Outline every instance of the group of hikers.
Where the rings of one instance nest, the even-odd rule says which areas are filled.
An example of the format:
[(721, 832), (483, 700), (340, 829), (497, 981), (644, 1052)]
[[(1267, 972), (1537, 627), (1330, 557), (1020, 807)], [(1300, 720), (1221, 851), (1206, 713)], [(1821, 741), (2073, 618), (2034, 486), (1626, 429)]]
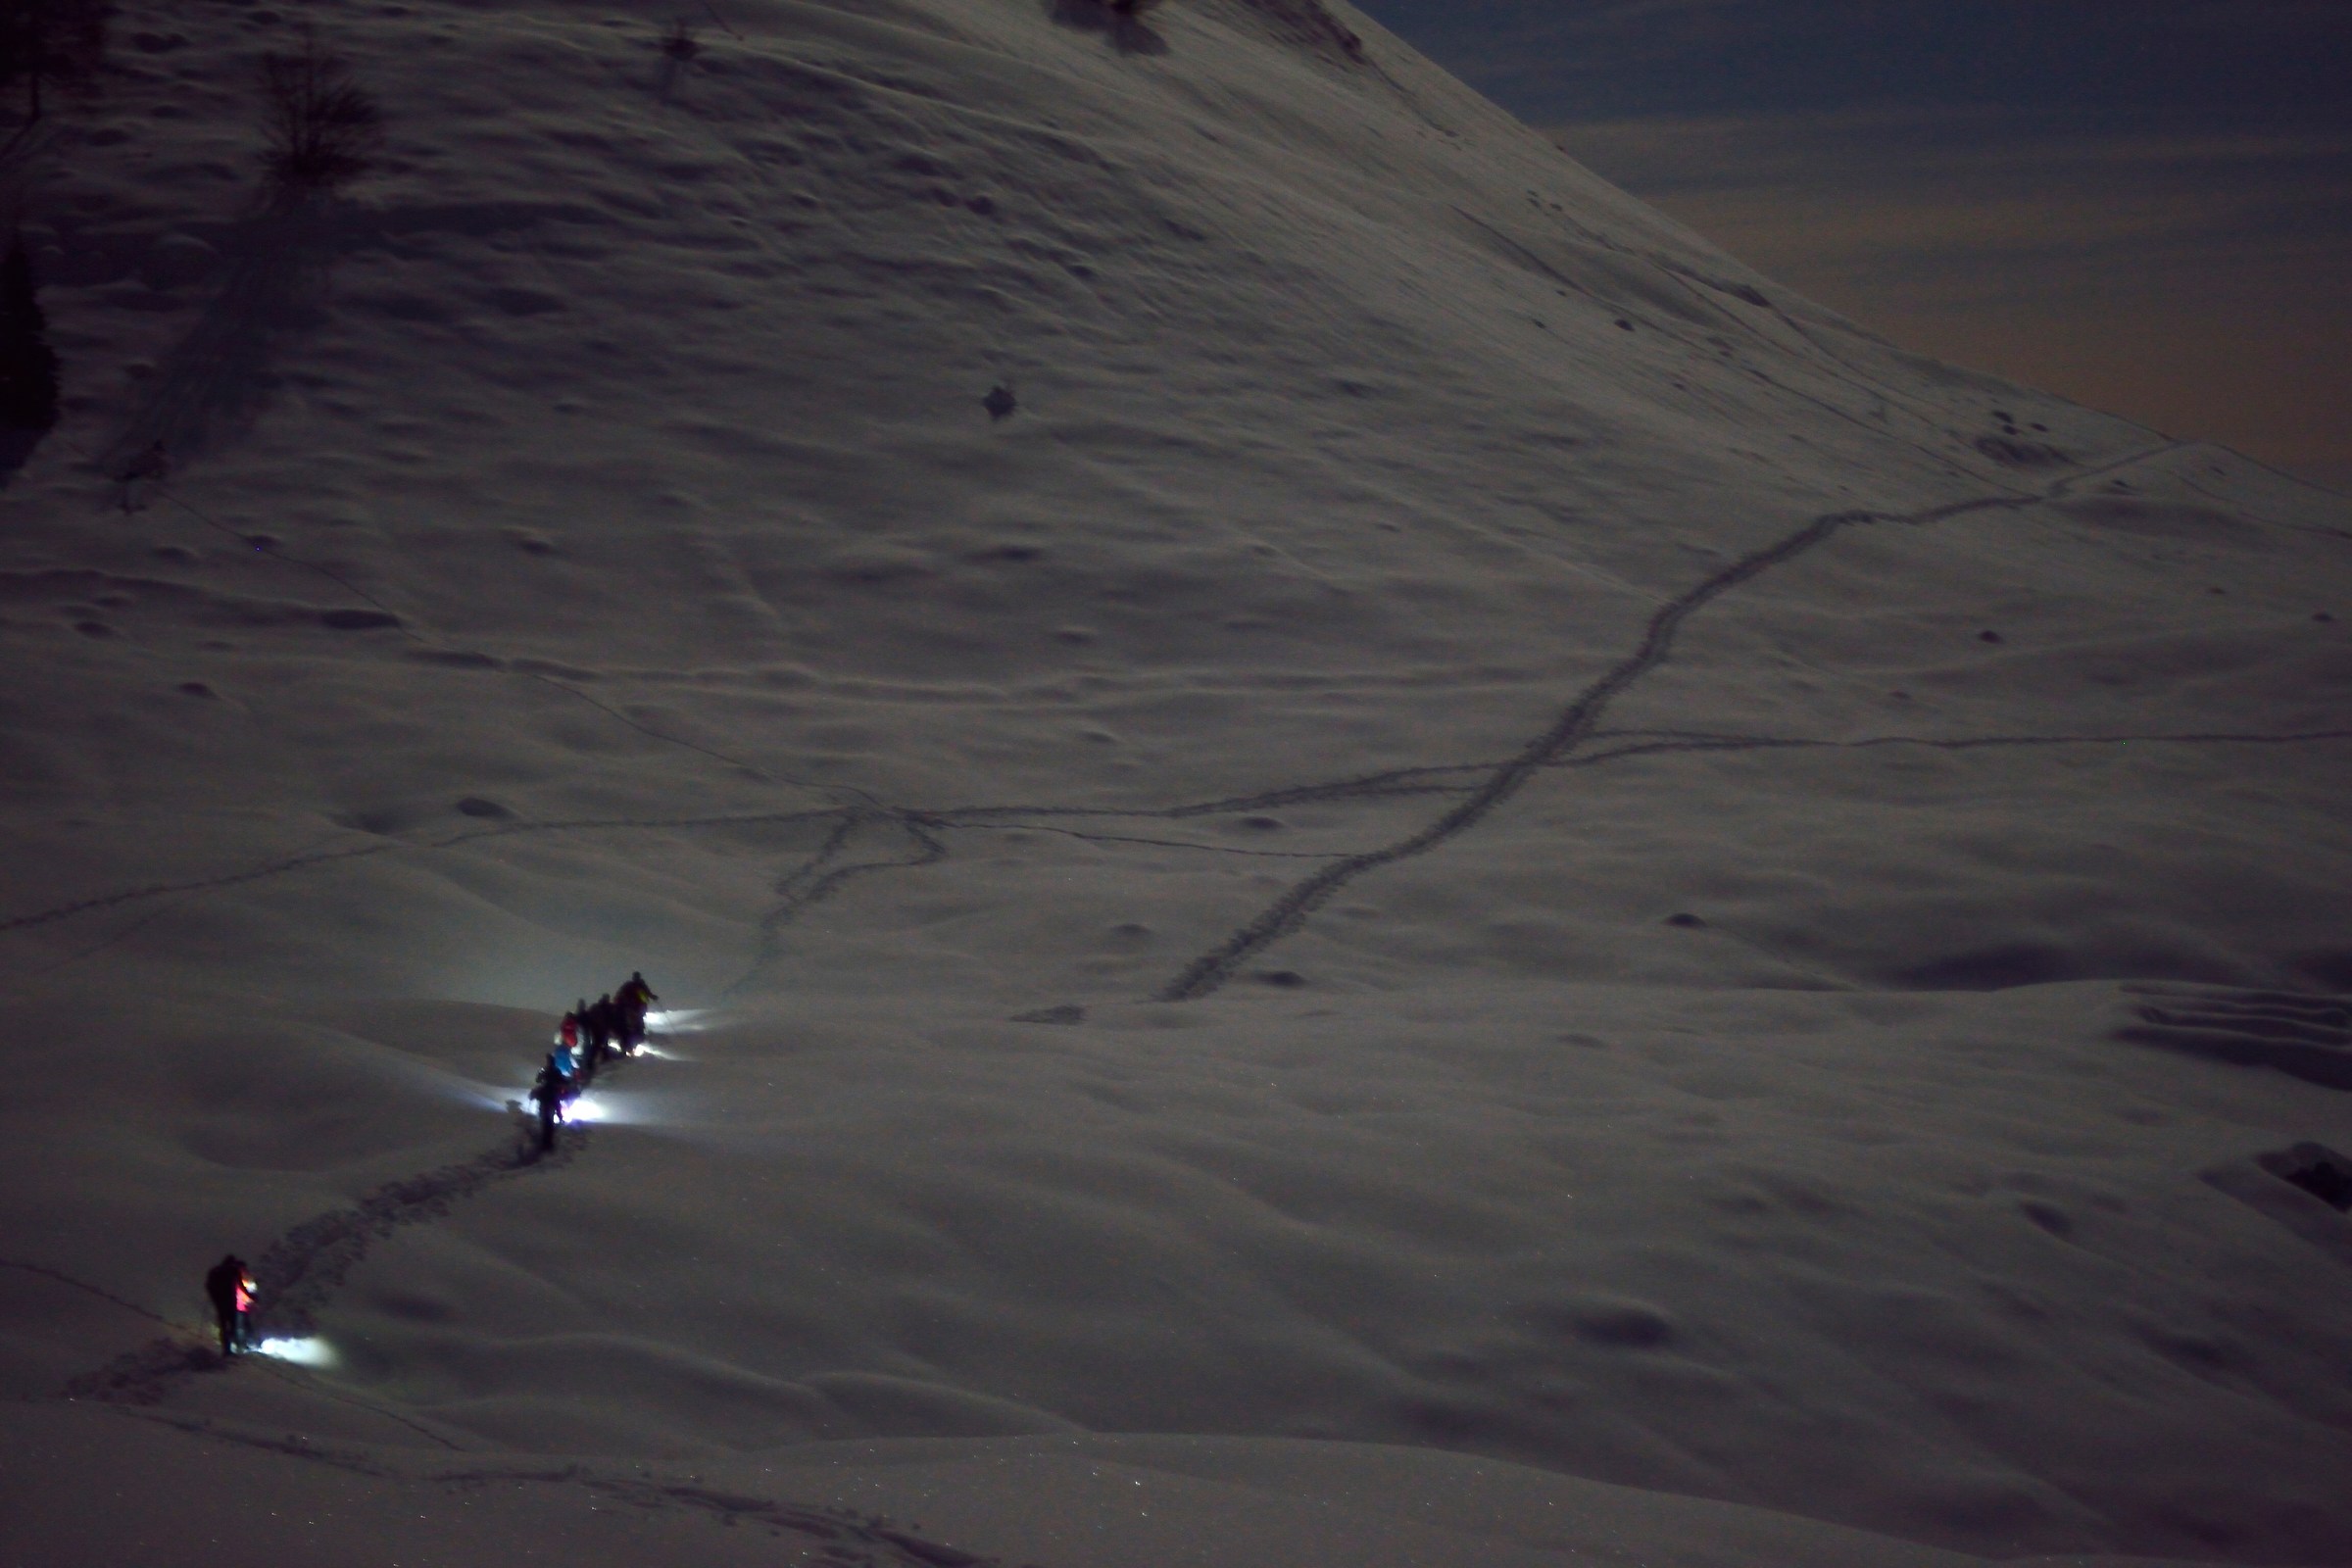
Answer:
[[(637, 971), (626, 982), (592, 1004), (583, 1000), (562, 1018), (553, 1047), (529, 1094), (538, 1109), (541, 1153), (553, 1150), (565, 1107), (583, 1091), (603, 1062), (614, 1055), (634, 1055), (645, 1043), (649, 1007), (658, 998)], [(216, 1314), (223, 1357), (256, 1348), (251, 1322), (258, 1285), (245, 1261), (232, 1252), (208, 1271), (203, 1284)]]
[(634, 1055), (644, 1043), (649, 1006), (657, 998), (638, 971), (629, 980), (592, 1004), (583, 1000), (563, 1016), (550, 1053), (529, 1094), (538, 1111), (541, 1152), (553, 1151), (557, 1128), (564, 1118), (564, 1108), (583, 1092), (605, 1060), (613, 1055)]

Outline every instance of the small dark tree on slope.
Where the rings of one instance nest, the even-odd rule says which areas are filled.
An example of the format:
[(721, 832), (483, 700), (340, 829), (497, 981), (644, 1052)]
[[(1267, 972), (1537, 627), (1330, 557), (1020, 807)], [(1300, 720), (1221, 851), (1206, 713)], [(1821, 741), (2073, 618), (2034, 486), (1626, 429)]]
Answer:
[(46, 340), (46, 321), (36, 297), (28, 256), (21, 240), (13, 240), (0, 264), (0, 427), (36, 431), (49, 429), (58, 419), (58, 359)]
[(27, 94), (27, 125), (39, 120), (43, 112), (43, 86), (50, 81), (81, 86), (93, 79), (103, 61), (107, 37), (108, 0), (0, 0), (0, 85), (24, 80)]
[(373, 100), (353, 78), (347, 63), (323, 50), (307, 27), (297, 53), (265, 55), (261, 73), (266, 167), (280, 186), (290, 192), (329, 189), (366, 172), (382, 140), (382, 117)]
[(669, 60), (682, 64), (692, 61), (701, 53), (702, 47), (688, 19), (678, 17), (673, 19), (660, 43), (661, 52)]

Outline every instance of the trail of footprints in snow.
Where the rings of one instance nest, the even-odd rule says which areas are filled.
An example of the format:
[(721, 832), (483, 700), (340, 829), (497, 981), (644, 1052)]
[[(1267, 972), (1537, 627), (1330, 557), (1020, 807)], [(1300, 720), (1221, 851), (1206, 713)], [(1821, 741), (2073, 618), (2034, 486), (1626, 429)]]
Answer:
[[(847, 1568), (996, 1568), (997, 1559), (925, 1539), (918, 1524), (900, 1527), (884, 1516), (714, 1491), (691, 1482), (602, 1474), (577, 1463), (559, 1470), (519, 1467), (445, 1469), (417, 1479), (367, 1458), (300, 1439), (265, 1437), (214, 1421), (179, 1417), (152, 1408), (182, 1382), (221, 1364), (215, 1351), (183, 1330), (160, 1338), (65, 1386), (63, 1398), (96, 1400), (180, 1430), (385, 1479), (427, 1481), (456, 1489), (527, 1483), (581, 1486), (607, 1499), (651, 1510), (682, 1508), (711, 1516), (724, 1525), (750, 1524), (826, 1544), (825, 1559)], [(257, 1266), (261, 1302), (278, 1328), (305, 1329), (372, 1242), (404, 1226), (445, 1216), (452, 1203), (527, 1170), (560, 1167), (584, 1145), (577, 1133), (564, 1151), (540, 1160), (500, 1152), (383, 1185), (349, 1208), (333, 1210), (297, 1227), (273, 1244)], [(267, 1364), (264, 1369), (314, 1395), (323, 1395), (403, 1426), (444, 1448), (459, 1449), (447, 1436), (383, 1406)], [(0, 1257), (0, 1266), (51, 1279), (172, 1329), (170, 1321), (113, 1293), (43, 1265)]]
[[(219, 876), (131, 889), (0, 920), (1, 933), (140, 901), (241, 885), (314, 866), (414, 849), (449, 849), (487, 839), (537, 832), (661, 830), (834, 822), (820, 849), (776, 883), (747, 970), (725, 990), (737, 992), (777, 956), (784, 928), (859, 878), (937, 864), (951, 858), (942, 830), (1045, 831), (1091, 842), (1138, 845), (1248, 858), (1327, 861), (1214, 948), (1197, 956), (1157, 994), (1164, 1001), (1194, 1000), (1223, 987), (1248, 960), (1294, 932), (1345, 885), (1371, 870), (1427, 853), (1475, 826), (1544, 769), (1592, 765), (1639, 756), (1742, 750), (1854, 750), (1904, 745), (1957, 751), (1983, 748), (2116, 744), (2292, 744), (2352, 738), (2352, 731), (2002, 736), (1943, 739), (1891, 736), (1840, 742), (1789, 737), (1601, 730), (1597, 723), (1613, 699), (1667, 661), (1684, 621), (1720, 596), (1816, 548), (1849, 527), (1875, 523), (1931, 524), (1978, 512), (2020, 510), (2059, 498), (2076, 486), (2177, 448), (2170, 442), (2073, 474), (2037, 492), (1977, 498), (1899, 514), (1857, 511), (1822, 514), (1791, 534), (1728, 565), (1657, 610), (1635, 650), (1577, 695), (1546, 729), (1507, 760), (1420, 766), (1160, 808), (983, 805), (931, 810), (889, 805), (860, 790), (827, 792), (854, 803), (804, 811), (667, 818), (608, 818), (508, 823), (424, 842), (384, 841), (308, 853)], [(1271, 851), (1078, 830), (1035, 819), (1094, 818), (1173, 821), (1297, 805), (1417, 795), (1466, 796), (1426, 825), (1383, 846), (1360, 852)], [(657, 730), (562, 680), (508, 665), (509, 672), (555, 686), (647, 736), (708, 756), (764, 780), (814, 789), (804, 780), (777, 778), (746, 761)], [(858, 832), (882, 826), (909, 842), (909, 855), (837, 863)], [(272, 559), (325, 575), (373, 605), (378, 602), (328, 568), (271, 550)], [(221, 532), (232, 532), (174, 495), (174, 503)], [(1625, 743), (1595, 751), (1578, 750), (1596, 740)], [(431, 641), (402, 622), (401, 632), (419, 644)]]
[[(311, 853), (210, 878), (135, 889), (1, 920), (5, 932), (147, 899), (239, 885), (321, 864), (415, 848), (446, 848), (517, 833), (835, 822), (819, 849), (776, 885), (779, 902), (760, 921), (760, 948), (746, 981), (769, 958), (787, 923), (859, 877), (948, 859), (942, 828), (1041, 829), (1023, 818), (1055, 816), (1177, 820), (1286, 805), (1422, 794), (1468, 796), (1422, 828), (1377, 850), (1325, 857), (1046, 828), (1089, 840), (1265, 857), (1333, 859), (1178, 975), (1160, 995), (1171, 1001), (1204, 996), (1228, 980), (1241, 963), (1295, 929), (1339, 888), (1365, 872), (1431, 850), (1478, 824), (1544, 769), (1678, 752), (1918, 746), (1942, 749), (2164, 742), (2186, 744), (2277, 744), (2352, 738), (2352, 730), (2283, 735), (2195, 733), (2124, 736), (1883, 737), (1851, 742), (1700, 733), (1598, 730), (1606, 706), (1669, 657), (1683, 621), (1716, 598), (1860, 523), (1932, 523), (1978, 511), (2024, 509), (2153, 454), (2143, 453), (2072, 476), (2036, 495), (1978, 499), (1902, 514), (1850, 512), (1827, 514), (1699, 583), (1654, 612), (1637, 649), (1576, 696), (1545, 731), (1503, 761), (1437, 764), (1156, 809), (1054, 807), (974, 807), (931, 812), (891, 807), (858, 793), (864, 805), (794, 812), (504, 824), (422, 844), (384, 842)], [(402, 1227), (445, 1216), (451, 1205), (499, 1182), (574, 1158), (586, 1135), (544, 1159), (505, 1150), (381, 1186), (357, 1202), (299, 1225), (271, 1246), (257, 1267), (261, 1307), (286, 1328), (305, 1330), (373, 1243)], [(2335, 1087), (2352, 1089), (2352, 1034), (2345, 1005), (2333, 999), (2164, 986), (2127, 986), (2137, 1020), (2119, 1035), (2231, 1060), (2264, 1062)], [(435, 1478), (451, 1484), (530, 1481), (576, 1484), (641, 1506), (683, 1505), (832, 1542), (885, 1550), (884, 1562), (930, 1568), (979, 1568), (990, 1560), (892, 1528), (886, 1520), (648, 1480), (594, 1477), (575, 1467), (555, 1474), (520, 1470), (449, 1473)], [(155, 1341), (68, 1385), (67, 1396), (150, 1405), (178, 1382), (215, 1361), (210, 1351), (178, 1336)], [(916, 852), (907, 858), (836, 863), (859, 829), (880, 823), (905, 833)], [(750, 764), (654, 730), (563, 682), (533, 674), (633, 728), (767, 778)], [(155, 1320), (148, 1310), (44, 1266), (0, 1259), (1, 1265), (52, 1278)], [(381, 1468), (302, 1443), (265, 1445), (300, 1456), (388, 1475)], [(372, 604), (373, 598), (325, 568), (281, 556), (289, 564), (320, 571)], [(393, 1412), (367, 1405), (447, 1446), (449, 1440)], [(1575, 749), (1596, 739), (1626, 743), (1582, 756)], [(205, 1424), (211, 1435), (252, 1441)]]
[[(297, 1226), (273, 1242), (255, 1266), (256, 1315), (293, 1336), (313, 1332), (316, 1317), (372, 1245), (404, 1227), (446, 1217), (453, 1203), (476, 1196), (490, 1186), (537, 1170), (560, 1168), (574, 1159), (591, 1135), (578, 1129), (552, 1152), (540, 1155), (535, 1147), (536, 1126), (518, 1111), (518, 1142), (465, 1161), (384, 1183), (349, 1206), (332, 1209)], [(153, 1403), (187, 1378), (218, 1365), (216, 1353), (203, 1343), (177, 1334), (149, 1343), (68, 1384), (66, 1396), (113, 1402)], [(153, 1319), (157, 1315), (67, 1276), (32, 1265), (15, 1265), (52, 1276)]]
[(1666, 662), (1684, 622), (1722, 595), (1823, 545), (1849, 527), (1886, 522), (1923, 526), (1981, 512), (2021, 510), (2058, 498), (2079, 483), (2144, 461), (2177, 445), (2170, 442), (2066, 477), (2041, 491), (1949, 503), (1905, 514), (1848, 511), (1822, 514), (1781, 540), (1742, 557), (1662, 605), (1652, 615), (1637, 648), (1573, 698), (1548, 728), (1489, 773), (1462, 802), (1418, 830), (1376, 850), (1346, 858), (1307, 876), (1215, 948), (1200, 956), (1161, 990), (1160, 1001), (1192, 1001), (1218, 990), (1250, 958), (1298, 929), (1320, 906), (1350, 882), (1369, 871), (1428, 853), (1469, 830), (1516, 795), (1539, 771), (1559, 761), (1593, 733), (1608, 706), (1634, 683)]
[[(556, 1154), (537, 1157), (523, 1145), (385, 1183), (358, 1200), (296, 1226), (270, 1246), (256, 1268), (260, 1309), (288, 1331), (306, 1332), (372, 1244), (404, 1227), (446, 1217), (453, 1204), (531, 1170), (559, 1168), (584, 1149), (586, 1134), (576, 1133)], [(2120, 1037), (2230, 1060), (2269, 1064), (2339, 1088), (2352, 1088), (2352, 999), (2169, 984), (2129, 984), (2120, 989), (2132, 1022), (2117, 1030)], [(995, 1560), (931, 1541), (880, 1517), (724, 1493), (677, 1481), (602, 1475), (576, 1463), (558, 1471), (517, 1467), (441, 1471), (423, 1479), (455, 1487), (522, 1482), (578, 1485), (610, 1499), (648, 1508), (686, 1507), (732, 1525), (746, 1522), (830, 1544), (832, 1560), (880, 1568), (988, 1568)], [(122, 1406), (153, 1406), (186, 1380), (220, 1363), (203, 1342), (177, 1330), (67, 1384), (62, 1396)], [(179, 1429), (380, 1477), (406, 1479), (384, 1465), (295, 1438), (265, 1438), (214, 1423), (148, 1411), (152, 1417)], [(171, 1329), (169, 1321), (132, 1301), (45, 1265), (0, 1257), (0, 1265), (61, 1283)], [(450, 1448), (449, 1438), (393, 1410), (280, 1372), (304, 1390), (357, 1405)], [(2276, 1200), (2230, 1170), (2208, 1173), (2208, 1180), (2268, 1210)], [(823, 864), (847, 840), (840, 830), (798, 875), (820, 882)], [(2319, 1233), (2310, 1239), (2343, 1251), (2341, 1240)], [(2278, 1167), (2270, 1175), (2297, 1183), (2296, 1171)], [(2281, 1218), (2309, 1229), (2291, 1209)]]
[[(272, 1328), (304, 1335), (371, 1246), (402, 1228), (442, 1218), (459, 1202), (516, 1176), (567, 1165), (586, 1147), (590, 1134), (578, 1129), (553, 1153), (538, 1154), (530, 1140), (535, 1128), (517, 1112), (523, 1143), (380, 1185), (350, 1206), (332, 1209), (293, 1228), (271, 1244), (255, 1267), (258, 1316), (267, 1314)], [(747, 1522), (827, 1544), (826, 1559), (848, 1568), (995, 1568), (997, 1560), (921, 1537), (918, 1524), (900, 1528), (885, 1517), (717, 1492), (697, 1485), (651, 1478), (603, 1475), (577, 1463), (557, 1471), (516, 1467), (437, 1472), (425, 1479), (455, 1487), (522, 1482), (578, 1485), (615, 1501), (650, 1509), (682, 1507), (707, 1514), (729, 1526)], [(380, 1477), (406, 1479), (384, 1465), (294, 1437), (266, 1438), (218, 1423), (176, 1417), (151, 1409), (185, 1381), (223, 1364), (204, 1340), (114, 1293), (44, 1265), (0, 1257), (0, 1266), (53, 1280), (165, 1327), (170, 1332), (65, 1385), (61, 1397), (99, 1401), (187, 1431)], [(449, 1437), (398, 1412), (264, 1362), (261, 1368), (308, 1392), (362, 1408), (454, 1451), (460, 1447)]]
[[(1838, 744), (1766, 737), (1664, 735), (1578, 759), (1572, 750), (1598, 735), (1597, 721), (1611, 700), (1668, 659), (1681, 624), (1713, 599), (1858, 524), (1899, 520), (1921, 525), (1983, 510), (2023, 508), (2137, 458), (2078, 475), (2038, 496), (1979, 499), (1898, 516), (1863, 512), (1834, 513), (1709, 577), (1655, 612), (1638, 648), (1577, 696), (1546, 730), (1505, 761), (1414, 768), (1150, 811), (1069, 808), (978, 808), (929, 813), (872, 804), (826, 812), (506, 825), (444, 838), (440, 848), (525, 831), (680, 827), (839, 818), (818, 851), (777, 885), (780, 903), (762, 920), (754, 973), (771, 956), (783, 925), (860, 876), (938, 863), (950, 854), (935, 828), (1033, 826), (1005, 818), (1083, 815), (1172, 820), (1277, 805), (1417, 793), (1462, 793), (1469, 796), (1426, 826), (1381, 849), (1342, 857), (1300, 883), (1222, 945), (1195, 960), (1161, 995), (1183, 1001), (1217, 989), (1244, 960), (1290, 932), (1345, 883), (1365, 872), (1435, 848), (1481, 822), (1544, 768), (1676, 751), (1783, 748)], [(505, 1179), (574, 1158), (584, 1135), (544, 1160), (505, 1150), (381, 1186), (355, 1204), (316, 1217), (279, 1238), (257, 1264), (260, 1308), (289, 1330), (306, 1330), (372, 1243), (402, 1227), (444, 1216), (452, 1204)], [(2204, 1011), (2178, 1018), (2153, 1004), (2141, 1010), (2151, 1029), (2207, 1040), (2258, 1040), (2345, 1061), (2343, 1014), (2313, 1011), (2284, 997), (2249, 1004), (2196, 993)], [(148, 1404), (212, 1360), (208, 1351), (166, 1337), (69, 1384), (68, 1396)], [(379, 843), (313, 853), (212, 878), (132, 890), (0, 921), (0, 930), (19, 929), (144, 899), (237, 885), (303, 868), (416, 846)], [(607, 1482), (603, 1488), (693, 1501), (713, 1511), (832, 1536), (844, 1527), (840, 1519), (766, 1501), (651, 1484)], [(834, 865), (858, 830), (875, 822), (891, 823), (914, 843), (912, 857)], [(983, 1561), (875, 1523), (860, 1529), (867, 1543), (893, 1546), (908, 1561), (938, 1565)], [(2114, 738), (2010, 737), (1941, 742), (1886, 740), (1845, 744), (2027, 745)], [(748, 764), (652, 730), (564, 683), (547, 680), (635, 728), (748, 769)], [(1269, 853), (1058, 829), (1081, 838), (1262, 856)], [(39, 1265), (12, 1264), (98, 1294), (143, 1315), (144, 1309)], [(1484, 782), (1446, 786), (1445, 776), (1484, 772)], [(326, 568), (315, 568), (371, 604), (373, 598)], [(2182, 740), (2280, 740), (2288, 737), (2196, 736)], [(390, 1412), (381, 1412), (444, 1444), (448, 1440)]]
[[(0, 919), (0, 933), (33, 928), (128, 905), (247, 885), (310, 868), (393, 854), (448, 850), (508, 837), (563, 832), (663, 831), (835, 823), (823, 847), (774, 886), (780, 902), (761, 918), (761, 931), (769, 936), (859, 876), (937, 863), (950, 856), (934, 830), (1042, 831), (1093, 842), (1173, 849), (1239, 858), (1290, 859), (1344, 859), (1348, 852), (1264, 851), (1169, 839), (1087, 832), (1028, 819), (1043, 817), (1178, 821), (1293, 806), (1422, 795), (1462, 795), (1478, 788), (1459, 777), (1492, 773), (1506, 763), (1481, 760), (1425, 765), (1166, 808), (1071, 807), (1048, 804), (924, 808), (881, 807), (663, 817), (610, 816), (511, 822), (427, 840), (373, 839), (364, 844), (312, 851), (211, 876), (129, 888)], [(1950, 738), (1886, 736), (1847, 740), (1685, 731), (1594, 730), (1586, 740), (1623, 745), (1546, 760), (1545, 768), (1579, 768), (1645, 756), (1744, 751), (1857, 751), (1902, 747), (1951, 751), (2140, 744), (2216, 745), (2290, 745), (2352, 740), (2352, 729), (2292, 732), (2160, 732), (2005, 735)], [(831, 866), (854, 833), (876, 824), (906, 831), (920, 847), (915, 857)]]

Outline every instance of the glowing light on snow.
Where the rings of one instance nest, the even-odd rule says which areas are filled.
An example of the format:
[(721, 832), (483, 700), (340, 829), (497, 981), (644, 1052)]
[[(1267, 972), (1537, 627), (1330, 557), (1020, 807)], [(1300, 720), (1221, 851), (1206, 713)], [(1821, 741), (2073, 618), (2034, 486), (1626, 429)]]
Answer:
[(410, 1059), (404, 1069), (425, 1084), (437, 1095), (488, 1110), (496, 1111), (505, 1109), (509, 1100), (495, 1086), (472, 1079), (434, 1064)]
[(565, 1106), (564, 1112), (564, 1120), (575, 1123), (594, 1123), (613, 1119), (604, 1102), (583, 1095)]
[(300, 1365), (322, 1367), (334, 1364), (336, 1356), (331, 1347), (319, 1338), (270, 1338), (262, 1341), (256, 1348), (262, 1354)]
[(648, 1028), (660, 1030), (665, 1033), (687, 1033), (710, 1027), (703, 1020), (709, 1016), (712, 1009), (657, 1009), (648, 1011), (646, 1019)]

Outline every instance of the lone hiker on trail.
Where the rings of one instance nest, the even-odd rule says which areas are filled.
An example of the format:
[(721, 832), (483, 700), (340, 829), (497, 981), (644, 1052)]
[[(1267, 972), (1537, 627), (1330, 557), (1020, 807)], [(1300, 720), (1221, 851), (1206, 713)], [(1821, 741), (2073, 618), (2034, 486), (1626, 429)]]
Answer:
[(250, 1346), (250, 1316), (256, 1287), (244, 1261), (231, 1252), (206, 1274), (205, 1287), (216, 1312), (223, 1357), (231, 1356)]

